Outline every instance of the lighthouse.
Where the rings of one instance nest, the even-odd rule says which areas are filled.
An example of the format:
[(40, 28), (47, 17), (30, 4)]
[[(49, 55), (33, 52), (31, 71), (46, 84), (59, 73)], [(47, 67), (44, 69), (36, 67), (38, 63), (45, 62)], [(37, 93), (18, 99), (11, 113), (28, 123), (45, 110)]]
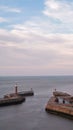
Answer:
[(16, 83), (15, 88), (15, 93), (17, 96), (18, 92), (18, 88)]

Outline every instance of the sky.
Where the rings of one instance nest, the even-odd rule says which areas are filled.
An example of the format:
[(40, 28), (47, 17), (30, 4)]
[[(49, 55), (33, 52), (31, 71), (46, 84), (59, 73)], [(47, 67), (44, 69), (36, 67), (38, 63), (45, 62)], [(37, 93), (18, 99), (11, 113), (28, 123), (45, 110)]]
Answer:
[(35, 76), (54, 75), (73, 75), (73, 0), (0, 0), (0, 76)]

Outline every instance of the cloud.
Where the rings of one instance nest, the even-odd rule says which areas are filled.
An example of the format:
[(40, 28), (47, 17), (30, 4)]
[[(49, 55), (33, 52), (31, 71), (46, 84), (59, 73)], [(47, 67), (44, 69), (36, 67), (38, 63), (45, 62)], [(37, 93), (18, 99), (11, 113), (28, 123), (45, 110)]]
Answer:
[(9, 21), (8, 20), (2, 17), (0, 17), (0, 23), (5, 22)]
[[(11, 31), (4, 30), (0, 30), (0, 47), (1, 47), (3, 51), (1, 53), (0, 51), (1, 55), (5, 57), (8, 56), (6, 57), (11, 57), (11, 58), (16, 60), (15, 64), (17, 61), (19, 62), (18, 58), (19, 59), (20, 59), (22, 65), (22, 58), (25, 65), (25, 61), (29, 61), (31, 65), (33, 60), (33, 62), (35, 61), (34, 65), (35, 64), (38, 64), (35, 62), (39, 61), (39, 64), (42, 65), (42, 63), (45, 64), (49, 63), (47, 62), (53, 63), (51, 62), (55, 62), (55, 61), (60, 63), (60, 61), (58, 60), (64, 61), (62, 62), (69, 60), (70, 60), (71, 64), (72, 62), (72, 58), (70, 57), (73, 57), (73, 34), (52, 34), (44, 35), (38, 31), (38, 32), (36, 31), (31, 33), (31, 29), (28, 29), (30, 30), (26, 32), (24, 28), (24, 31), (20, 31), (20, 29), (15, 30), (15, 29)], [(5, 50), (7, 50), (6, 53), (3, 54), (4, 51), (5, 53)], [(9, 55), (9, 56), (6, 55), (10, 54)]]
[[(65, 72), (65, 75), (68, 71), (68, 74), (73, 72), (71, 70), (69, 73), (68, 68), (69, 70), (73, 68), (73, 34), (46, 34), (44, 36), (42, 32), (41, 34), (37, 28), (34, 32), (34, 29), (31, 27), (27, 29), (27, 27), (23, 25), (22, 25), (20, 29), (20, 25), (19, 24), (18, 28), (14, 28), (13, 30), (0, 30), (0, 68), (0, 73), (3, 68), (5, 74), (8, 70), (8, 75), (14, 75), (18, 74), (23, 75), (31, 75), (50, 74), (55, 74)], [(24, 26), (24, 28), (22, 31), (22, 26)], [(25, 29), (26, 27), (26, 31)]]
[(65, 1), (55, 0), (45, 0), (45, 7), (43, 12), (46, 16), (51, 17), (55, 19), (57, 19), (61, 21), (63, 23), (72, 23), (73, 21), (73, 17), (72, 19), (73, 13), (73, 2), (71, 1), (67, 2), (69, 1), (63, 0)]
[(0, 6), (0, 10), (6, 12), (12, 12), (17, 13), (21, 13), (21, 10), (17, 8), (14, 8), (6, 6)]
[(59, 5), (57, 1), (56, 3), (55, 0), (46, 0), (45, 5), (49, 8), (53, 10), (58, 10), (59, 9)]
[[(23, 23), (11, 25), (9, 25), (9, 30), (7, 29), (0, 29), (0, 74), (17, 75), (19, 74), (24, 75), (34, 75), (59, 74), (72, 74), (73, 66), (73, 26), (72, 24), (73, 18), (71, 18), (71, 15), (73, 15), (73, 11), (72, 7), (73, 5), (69, 4), (65, 1), (62, 3), (61, 1), (53, 0), (46, 0), (45, 3), (45, 7), (43, 13), (44, 15), (39, 18), (40, 17), (34, 17), (30, 19), (32, 20), (27, 20)], [(7, 8), (4, 7), (7, 11), (15, 12), (20, 13), (20, 9), (19, 11), (13, 9)], [(4, 74), (3, 72), (2, 70), (4, 70)], [(3, 8), (3, 7), (1, 8), (2, 10)], [(2, 20), (2, 19), (0, 20), (1, 22)], [(69, 19), (68, 17), (69, 15)]]

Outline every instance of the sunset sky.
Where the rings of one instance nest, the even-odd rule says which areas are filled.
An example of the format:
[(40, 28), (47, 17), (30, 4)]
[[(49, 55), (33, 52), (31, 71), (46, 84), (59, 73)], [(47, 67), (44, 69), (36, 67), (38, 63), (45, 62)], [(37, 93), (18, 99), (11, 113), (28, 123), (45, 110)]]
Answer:
[(55, 75), (73, 75), (73, 0), (0, 0), (0, 76), (14, 76), (19, 75), (26, 76)]

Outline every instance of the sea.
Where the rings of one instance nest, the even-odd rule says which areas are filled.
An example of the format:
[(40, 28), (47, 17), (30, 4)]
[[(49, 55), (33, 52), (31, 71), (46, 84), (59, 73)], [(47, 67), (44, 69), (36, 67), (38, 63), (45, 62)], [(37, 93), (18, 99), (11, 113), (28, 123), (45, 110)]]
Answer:
[(0, 107), (0, 130), (73, 130), (73, 120), (66, 119), (66, 118), (51, 114), (50, 114), (45, 111), (45, 107), (50, 97), (55, 89), (59, 91), (67, 92), (68, 93), (72, 95), (73, 95), (73, 76), (8, 76), (10, 77), (4, 76), (6, 77), (0, 77), (0, 97), (2, 97), (6, 94), (11, 93), (15, 91), (15, 86), (17, 83), (18, 87), (18, 91), (28, 91), (32, 88), (34, 92), (34, 96), (26, 97), (26, 101), (21, 104), (17, 105), (8, 106), (2, 107)]

